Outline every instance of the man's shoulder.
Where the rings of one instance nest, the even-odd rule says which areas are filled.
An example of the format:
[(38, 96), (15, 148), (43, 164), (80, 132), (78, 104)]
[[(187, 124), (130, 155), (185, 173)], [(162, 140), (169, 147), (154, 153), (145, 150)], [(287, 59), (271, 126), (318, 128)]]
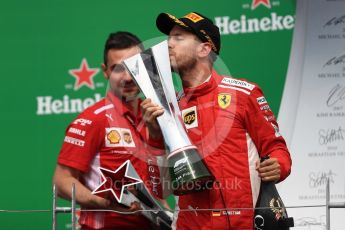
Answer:
[(105, 117), (105, 114), (108, 109), (110, 109), (114, 108), (114, 105), (112, 103), (108, 103), (106, 99), (102, 99), (84, 110), (83, 112), (78, 115), (77, 119), (80, 118), (92, 120), (99, 120)]

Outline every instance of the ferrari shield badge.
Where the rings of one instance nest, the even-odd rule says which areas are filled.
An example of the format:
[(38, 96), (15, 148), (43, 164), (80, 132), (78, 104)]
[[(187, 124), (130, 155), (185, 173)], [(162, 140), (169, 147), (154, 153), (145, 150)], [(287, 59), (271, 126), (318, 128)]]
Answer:
[(231, 95), (227, 93), (219, 93), (218, 96), (218, 105), (223, 109), (225, 109), (229, 107), (231, 102)]

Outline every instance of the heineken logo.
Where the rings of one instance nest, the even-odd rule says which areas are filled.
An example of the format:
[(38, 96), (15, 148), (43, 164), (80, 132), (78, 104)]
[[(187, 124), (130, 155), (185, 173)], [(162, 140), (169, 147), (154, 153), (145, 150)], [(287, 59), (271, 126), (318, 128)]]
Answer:
[(291, 15), (279, 15), (273, 11), (268, 17), (258, 18), (253, 18), (246, 15), (242, 15), (238, 18), (232, 18), (229, 16), (221, 16), (215, 17), (215, 24), (219, 27), (221, 35), (254, 33), (274, 31), (289, 30), (294, 29), (295, 17)]
[[(243, 14), (237, 17), (227, 16), (216, 16), (214, 22), (219, 27), (221, 35), (238, 34), (254, 33), (276, 31), (286, 30), (290, 30), (294, 28), (295, 20), (295, 15), (280, 15), (272, 10), (277, 7), (280, 7), (282, 3), (280, 0), (246, 0), (242, 5), (242, 10), (247, 14)], [(258, 17), (253, 16), (253, 14), (256, 9), (266, 10), (267, 15)], [(244, 11), (249, 9), (250, 11)]]
[[(74, 97), (65, 93), (59, 97), (55, 98), (51, 95), (41, 96), (36, 96), (37, 106), (36, 114), (39, 115), (69, 114), (74, 113), (79, 113), (88, 107), (99, 101), (103, 98), (100, 93), (96, 93), (92, 96), (81, 98), (71, 98)], [(92, 68), (90, 67), (86, 58), (82, 58), (79, 68), (71, 69), (67, 71), (72, 77), (69, 78), (71, 81), (74, 77), (74, 84), (67, 83), (65, 86), (65, 90), (70, 90), (77, 91), (82, 88), (88, 88), (94, 90), (100, 87), (104, 87), (104, 82), (94, 82), (94, 77), (100, 72), (99, 68)]]
[(39, 96), (35, 99), (37, 99), (37, 109), (36, 114), (39, 115), (65, 114), (75, 113), (79, 113), (81, 112), (86, 108), (101, 100), (102, 98), (101, 94), (94, 94), (94, 96), (93, 97), (85, 98), (86, 99), (74, 98), (76, 99), (71, 98), (67, 95), (65, 95), (61, 98), (54, 98), (51, 96)]

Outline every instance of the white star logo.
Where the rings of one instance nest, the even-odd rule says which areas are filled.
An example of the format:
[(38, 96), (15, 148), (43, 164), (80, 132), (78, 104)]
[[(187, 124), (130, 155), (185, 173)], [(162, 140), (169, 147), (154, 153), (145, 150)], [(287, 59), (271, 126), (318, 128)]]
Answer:
[(118, 203), (121, 203), (124, 189), (130, 186), (143, 182), (138, 175), (130, 161), (129, 159), (125, 162), (114, 171), (104, 168), (100, 167), (98, 168), (102, 177), (103, 181), (91, 194), (96, 194), (106, 192), (111, 192), (116, 199)]

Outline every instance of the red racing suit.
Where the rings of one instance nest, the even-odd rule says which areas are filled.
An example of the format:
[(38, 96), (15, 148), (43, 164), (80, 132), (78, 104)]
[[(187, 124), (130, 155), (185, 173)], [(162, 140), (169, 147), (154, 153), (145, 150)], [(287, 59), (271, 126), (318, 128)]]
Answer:
[[(195, 88), (185, 88), (179, 99), (179, 103), (183, 119), (188, 135), (193, 143), (198, 149), (210, 171), (215, 177), (216, 181), (211, 189), (178, 197), (178, 202), (173, 225), (178, 229), (224, 229), (253, 230), (253, 212), (260, 188), (260, 179), (255, 168), (255, 162), (262, 156), (268, 155), (279, 160), (281, 171), (280, 180), (284, 180), (290, 173), (291, 163), (290, 155), (285, 142), (279, 131), (277, 122), (260, 88), (253, 83), (228, 77), (220, 76), (213, 70), (212, 75), (208, 81)], [(213, 211), (201, 210), (197, 209), (213, 209)], [(231, 209), (229, 212), (219, 209)]]
[[(135, 115), (116, 97), (109, 93), (107, 97), (88, 108), (83, 112), (67, 127), (63, 145), (58, 158), (58, 163), (78, 170), (83, 173), (82, 183), (93, 192), (102, 182), (102, 179), (98, 167), (105, 168), (109, 170), (114, 171), (127, 160), (130, 160), (132, 164), (141, 178), (150, 189), (148, 170), (148, 166), (147, 162), (150, 157), (148, 155), (149, 146), (145, 144), (144, 140), (147, 133), (146, 129), (142, 122), (140, 113)], [(111, 212), (85, 212), (81, 211), (79, 222), (82, 226), (94, 229), (135, 229), (139, 227), (141, 229), (152, 229), (151, 223), (143, 215), (123, 215)]]

